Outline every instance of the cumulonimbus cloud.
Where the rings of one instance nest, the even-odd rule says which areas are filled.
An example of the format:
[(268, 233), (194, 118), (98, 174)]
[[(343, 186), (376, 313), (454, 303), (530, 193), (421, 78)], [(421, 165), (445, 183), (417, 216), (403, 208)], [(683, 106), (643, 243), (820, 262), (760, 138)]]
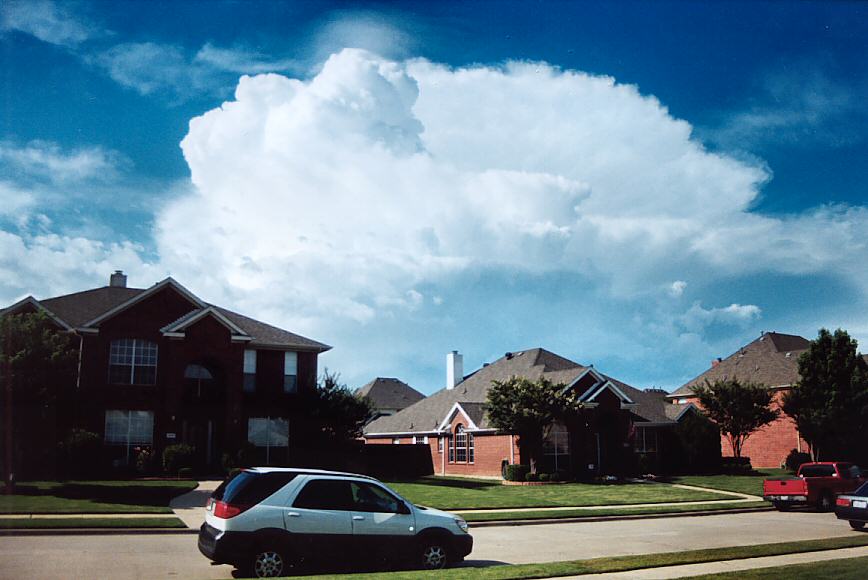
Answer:
[(169, 204), (157, 218), (157, 243), (164, 266), (198, 280), (214, 294), (254, 304), (288, 322), (325, 316), (365, 321), (388, 309), (416, 307), (429, 298), (418, 291), (420, 284), (480, 267), (514, 269), (530, 272), (580, 271), (606, 284), (615, 295), (625, 297), (672, 288), (672, 279), (702, 287), (720, 277), (755, 272), (834, 272), (868, 287), (867, 275), (851, 265), (866, 249), (868, 214), (864, 207), (827, 207), (787, 218), (754, 214), (750, 207), (769, 175), (765, 168), (706, 150), (692, 135), (690, 123), (672, 117), (659, 101), (611, 78), (563, 70), (541, 63), (513, 62), (498, 67), (476, 66), (456, 69), (423, 60), (392, 62), (361, 50), (347, 49), (329, 58), (315, 78), (304, 81), (274, 74), (240, 78), (233, 100), (192, 120), (182, 146), (196, 191)]

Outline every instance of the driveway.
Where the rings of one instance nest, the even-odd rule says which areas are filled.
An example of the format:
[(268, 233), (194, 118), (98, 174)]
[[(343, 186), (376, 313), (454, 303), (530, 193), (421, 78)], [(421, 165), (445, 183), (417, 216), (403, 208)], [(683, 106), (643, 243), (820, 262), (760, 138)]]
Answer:
[[(754, 513), (607, 522), (570, 523), (472, 529), (476, 544), (468, 565), (484, 565), (495, 562), (514, 563), (541, 562), (755, 544), (851, 535), (850, 527), (829, 514), (761, 512)], [(0, 579), (110, 578), (123, 579), (181, 578), (185, 580), (231, 578), (231, 568), (227, 566), (212, 566), (198, 553), (195, 535), (134, 535), (112, 534), (80, 536), (36, 536), (0, 537)]]

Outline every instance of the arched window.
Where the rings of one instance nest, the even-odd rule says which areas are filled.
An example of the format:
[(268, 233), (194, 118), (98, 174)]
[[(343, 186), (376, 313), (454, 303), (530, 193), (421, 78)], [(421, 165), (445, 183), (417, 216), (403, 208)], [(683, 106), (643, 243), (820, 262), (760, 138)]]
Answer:
[(151, 341), (140, 339), (124, 338), (114, 340), (110, 342), (109, 379), (110, 384), (122, 384), (153, 385), (156, 381), (157, 355), (157, 344)]
[(467, 463), (467, 435), (464, 426), (459, 424), (455, 430), (454, 444), (455, 446), (455, 461), (461, 463)]

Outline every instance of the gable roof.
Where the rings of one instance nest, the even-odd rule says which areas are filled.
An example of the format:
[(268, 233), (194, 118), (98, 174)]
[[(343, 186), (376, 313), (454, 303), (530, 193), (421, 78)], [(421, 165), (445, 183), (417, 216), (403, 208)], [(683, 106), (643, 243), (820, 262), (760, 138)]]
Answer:
[(425, 398), (423, 394), (396, 378), (378, 377), (356, 390), (356, 396), (367, 397), (376, 409), (392, 409), (401, 410)]
[[(430, 432), (435, 432), (458, 404), (479, 429), (492, 429), (485, 412), (488, 391), (492, 385), (492, 381), (503, 381), (515, 376), (521, 376), (533, 381), (544, 378), (556, 383), (571, 384), (588, 371), (591, 367), (579, 364), (541, 348), (535, 348), (530, 350), (508, 353), (493, 363), (484, 366), (468, 376), (452, 389), (443, 389), (393, 415), (377, 418), (365, 428), (365, 435)], [(602, 385), (610, 383), (626, 397), (636, 404), (633, 413), (648, 421), (669, 421), (664, 412), (665, 394), (648, 394), (593, 370), (593, 372), (604, 380), (600, 383), (595, 380), (593, 390), (599, 389)]]
[(809, 341), (801, 336), (770, 332), (764, 334), (725, 359), (720, 360), (710, 368), (672, 393), (670, 397), (692, 396), (694, 387), (718, 380), (737, 379), (741, 381), (763, 384), (769, 387), (778, 387), (794, 385), (799, 379), (798, 366), (798, 357), (809, 348)]
[(65, 330), (72, 330), (71, 326), (65, 321), (44, 305), (37, 300), (32, 296), (28, 296), (4, 309), (0, 309), (0, 316), (7, 314), (13, 314), (17, 311), (29, 306), (38, 311), (42, 312), (52, 320), (56, 324)]
[[(45, 310), (69, 328), (94, 332), (100, 323), (136, 304), (162, 289), (171, 286), (191, 301), (191, 311), (162, 330), (169, 332), (174, 332), (208, 314), (212, 314), (241, 340), (248, 340), (251, 347), (304, 350), (318, 352), (330, 350), (330, 346), (203, 301), (170, 277), (147, 289), (108, 286), (40, 300), (29, 297), (33, 304)], [(25, 303), (26, 299), (7, 308), (3, 313)]]

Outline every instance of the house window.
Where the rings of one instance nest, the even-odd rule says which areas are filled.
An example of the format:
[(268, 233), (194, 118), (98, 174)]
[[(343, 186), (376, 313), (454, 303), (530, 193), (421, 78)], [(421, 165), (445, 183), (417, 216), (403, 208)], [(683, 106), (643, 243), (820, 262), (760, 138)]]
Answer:
[(444, 437), (440, 436), (442, 437), (438, 437), (438, 453), (443, 453), (444, 447)]
[(468, 442), (466, 433), (463, 425), (457, 425), (455, 432), (455, 461), (459, 463), (467, 463)]
[(154, 416), (152, 411), (130, 410), (106, 410), (105, 415), (105, 433), (104, 440), (107, 445), (126, 446), (125, 463), (129, 463), (131, 456), (131, 448), (136, 445), (153, 445), (153, 428)]
[(257, 350), (244, 350), (243, 374), (243, 391), (249, 393), (255, 392), (256, 386)]
[(284, 448), (288, 447), (288, 420), (281, 418), (274, 418), (268, 417), (252, 418), (248, 418), (248, 441), (256, 447), (264, 447), (266, 450), (266, 462), (270, 462), (270, 453), (272, 448)]
[(109, 384), (121, 384), (154, 385), (156, 378), (157, 356), (157, 344), (147, 340), (126, 338), (111, 341), (110, 346), (109, 369)]
[(468, 451), (468, 463), (475, 463), (475, 450), (474, 435), (471, 433), (467, 433)]
[(569, 433), (565, 426), (558, 423), (552, 425), (543, 442), (543, 448), (544, 456), (549, 460), (556, 471), (560, 469), (567, 469), (569, 466), (570, 455), (569, 438)]
[(648, 453), (657, 451), (657, 430), (653, 428), (637, 427), (635, 442), (635, 451), (638, 453)]
[(297, 393), (297, 352), (284, 352), (284, 372), (283, 389), (285, 393)]

